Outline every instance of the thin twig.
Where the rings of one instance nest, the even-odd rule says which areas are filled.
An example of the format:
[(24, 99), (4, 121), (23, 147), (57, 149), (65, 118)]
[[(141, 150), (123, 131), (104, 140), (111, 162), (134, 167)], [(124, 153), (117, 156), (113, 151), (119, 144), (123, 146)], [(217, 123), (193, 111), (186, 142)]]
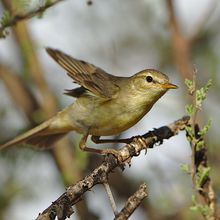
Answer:
[(44, 5), (40, 6), (37, 8), (35, 8), (27, 12), (26, 13), (13, 15), (10, 19), (9, 22), (5, 23), (0, 26), (0, 31), (1, 35), (5, 37), (4, 33), (6, 28), (16, 25), (18, 22), (29, 19), (33, 17), (43, 13), (47, 9), (60, 2), (64, 0), (55, 0), (53, 1), (46, 1)]
[(109, 199), (113, 212), (115, 215), (116, 217), (117, 213), (117, 209), (115, 201), (111, 190), (109, 185), (107, 181), (103, 183), (105, 189)]
[(214, 192), (210, 175), (210, 168), (208, 165), (207, 147), (204, 140), (205, 132), (200, 133), (200, 128), (197, 122), (197, 118), (199, 110), (201, 110), (201, 104), (197, 95), (201, 89), (198, 89), (196, 85), (196, 76), (197, 70), (194, 66), (193, 77), (192, 88), (189, 94), (193, 97), (192, 103), (193, 109), (191, 114), (191, 118), (188, 125), (187, 130), (187, 138), (191, 146), (192, 151), (191, 160), (191, 170), (190, 172), (194, 189), (196, 193), (196, 195), (193, 200), (194, 206), (197, 211), (203, 216), (205, 220), (218, 220), (220, 219), (217, 213), (216, 207), (217, 207), (216, 203), (215, 192)]
[(23, 111), (29, 120), (30, 121), (34, 124), (35, 124), (33, 120), (33, 112), (39, 109), (39, 105), (38, 105), (37, 101), (23, 80), (11, 69), (5, 65), (4, 65), (0, 63), (0, 78), (4, 83), (6, 87), (8, 92), (16, 104), (19, 108), (19, 109)]
[(144, 184), (141, 184), (138, 190), (130, 197), (129, 198), (126, 203), (124, 207), (117, 215), (114, 219), (115, 220), (127, 220), (135, 210), (140, 204), (142, 200), (146, 197), (147, 197), (147, 193), (146, 190), (147, 186), (146, 183), (142, 183)]
[[(196, 108), (196, 96), (197, 82), (196, 84), (197, 70), (195, 66), (194, 67), (193, 74), (193, 78), (192, 83), (193, 81), (193, 87), (191, 92), (192, 98), (193, 106), (195, 106), (195, 111), (192, 117), (191, 118), (191, 123), (193, 128), (195, 128), (197, 117), (198, 112), (198, 108)], [(192, 162), (191, 175), (194, 188), (196, 185), (196, 170), (195, 163), (196, 147), (196, 143), (192, 143), (194, 144), (191, 144), (191, 151), (192, 149), (191, 160)], [(194, 129), (193, 132), (195, 132)]]

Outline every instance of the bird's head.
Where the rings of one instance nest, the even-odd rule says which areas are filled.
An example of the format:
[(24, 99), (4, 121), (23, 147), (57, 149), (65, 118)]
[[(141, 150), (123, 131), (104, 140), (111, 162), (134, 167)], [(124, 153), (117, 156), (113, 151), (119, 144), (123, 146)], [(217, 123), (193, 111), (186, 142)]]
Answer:
[(156, 99), (156, 100), (162, 96), (167, 90), (171, 89), (175, 89), (179, 88), (175, 85), (169, 82), (169, 77), (159, 71), (152, 69), (147, 69), (137, 73), (130, 78), (135, 89), (138, 93), (143, 93), (143, 95), (149, 99)]

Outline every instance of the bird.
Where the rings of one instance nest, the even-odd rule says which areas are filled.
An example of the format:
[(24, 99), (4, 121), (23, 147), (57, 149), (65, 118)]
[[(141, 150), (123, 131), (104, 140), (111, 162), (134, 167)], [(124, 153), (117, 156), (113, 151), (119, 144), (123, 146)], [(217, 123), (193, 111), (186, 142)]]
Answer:
[(82, 134), (79, 146), (81, 150), (105, 155), (110, 153), (117, 157), (117, 150), (109, 148), (105, 149), (92, 148), (87, 146), (87, 139), (90, 134), (92, 141), (98, 144), (103, 143), (116, 142), (121, 140), (107, 139), (100, 139), (101, 136), (110, 136), (119, 134), (133, 126), (145, 116), (159, 99), (170, 89), (174, 89), (179, 88), (174, 84), (170, 83), (168, 76), (158, 70), (152, 69), (146, 69), (139, 72), (128, 77), (117, 76), (108, 73), (102, 69), (92, 64), (72, 57), (59, 50), (47, 47), (46, 51), (67, 73), (79, 87), (70, 90), (66, 90), (65, 94), (76, 98), (74, 102), (59, 112), (54, 116), (37, 126), (5, 143), (0, 145), (0, 149), (8, 148), (7, 147), (24, 143), (40, 149), (46, 149), (52, 147), (54, 143), (63, 137), (68, 133), (72, 131)]

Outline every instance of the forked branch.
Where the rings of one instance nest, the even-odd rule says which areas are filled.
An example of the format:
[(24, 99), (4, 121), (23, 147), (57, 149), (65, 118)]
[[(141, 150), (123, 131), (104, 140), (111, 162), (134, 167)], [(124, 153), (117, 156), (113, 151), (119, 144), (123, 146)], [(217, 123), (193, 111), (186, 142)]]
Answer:
[[(73, 214), (73, 210), (72, 206), (81, 200), (84, 193), (88, 191), (97, 184), (103, 184), (106, 180), (111, 172), (117, 167), (121, 167), (121, 165), (118, 161), (114, 156), (108, 155), (104, 160), (102, 164), (95, 169), (88, 175), (84, 179), (69, 187), (68, 187), (64, 193), (37, 217), (37, 220), (53, 220), (57, 217), (59, 220), (63, 220), (69, 217)], [(188, 123), (190, 118), (188, 116), (184, 116), (184, 117), (166, 126), (164, 126), (149, 132), (141, 136), (133, 137), (129, 139), (130, 143), (122, 147), (119, 152), (124, 163), (129, 163), (134, 156), (138, 156), (142, 150), (147, 151), (148, 148), (153, 148), (154, 144), (162, 144), (164, 139), (168, 139), (173, 136), (177, 135), (180, 130), (184, 130)]]

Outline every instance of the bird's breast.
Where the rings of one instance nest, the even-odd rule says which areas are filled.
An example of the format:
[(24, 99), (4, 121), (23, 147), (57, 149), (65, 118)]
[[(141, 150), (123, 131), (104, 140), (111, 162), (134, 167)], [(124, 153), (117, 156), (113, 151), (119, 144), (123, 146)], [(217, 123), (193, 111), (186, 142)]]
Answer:
[(128, 129), (138, 122), (150, 109), (153, 105), (150, 105), (145, 102), (138, 102), (137, 100), (133, 100), (128, 98), (126, 99), (117, 99), (111, 100), (104, 102), (101, 104), (96, 106), (91, 113), (90, 116), (91, 127), (90, 127), (89, 131), (92, 135), (103, 136), (113, 135), (118, 134)]
[(80, 133), (85, 133), (87, 132), (92, 135), (100, 136), (104, 136), (115, 135), (120, 133), (126, 130), (131, 127), (135, 124), (149, 111), (152, 106), (152, 104), (145, 101), (141, 100), (136, 97), (123, 96), (115, 99), (103, 99), (99, 97), (82, 97), (76, 100), (76, 102), (65, 110), (65, 115), (68, 115), (69, 125), (71, 123), (72, 129)]

